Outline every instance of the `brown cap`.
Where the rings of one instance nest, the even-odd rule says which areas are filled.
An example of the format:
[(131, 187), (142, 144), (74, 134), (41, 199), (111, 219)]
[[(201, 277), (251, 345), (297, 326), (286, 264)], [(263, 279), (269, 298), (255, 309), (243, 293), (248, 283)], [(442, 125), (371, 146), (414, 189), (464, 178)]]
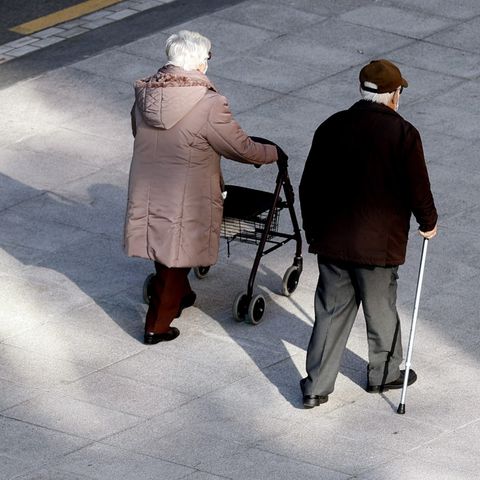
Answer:
[(382, 59), (372, 61), (361, 69), (359, 76), (361, 87), (364, 90), (375, 93), (382, 93), (393, 92), (399, 87), (408, 87), (408, 83), (406, 79), (403, 78), (398, 67), (388, 60)]

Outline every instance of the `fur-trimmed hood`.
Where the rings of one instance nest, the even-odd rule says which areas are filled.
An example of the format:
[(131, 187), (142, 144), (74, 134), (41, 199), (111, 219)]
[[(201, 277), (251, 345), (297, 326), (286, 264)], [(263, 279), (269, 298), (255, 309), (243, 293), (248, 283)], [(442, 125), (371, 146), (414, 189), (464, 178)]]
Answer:
[(134, 85), (135, 91), (136, 104), (146, 122), (153, 127), (164, 129), (170, 129), (190, 112), (194, 107), (204, 96), (208, 90), (217, 91), (206, 75), (198, 71), (187, 71), (172, 65), (166, 65), (155, 74), (144, 79), (137, 80)]

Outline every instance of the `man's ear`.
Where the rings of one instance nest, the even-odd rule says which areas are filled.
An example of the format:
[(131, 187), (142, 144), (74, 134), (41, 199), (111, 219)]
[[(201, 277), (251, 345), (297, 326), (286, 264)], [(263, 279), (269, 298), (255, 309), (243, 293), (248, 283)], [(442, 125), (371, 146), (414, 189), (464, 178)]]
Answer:
[(397, 90), (395, 90), (392, 100), (392, 103), (393, 101), (395, 111), (397, 111), (399, 106), (400, 94), (400, 92), (398, 88)]

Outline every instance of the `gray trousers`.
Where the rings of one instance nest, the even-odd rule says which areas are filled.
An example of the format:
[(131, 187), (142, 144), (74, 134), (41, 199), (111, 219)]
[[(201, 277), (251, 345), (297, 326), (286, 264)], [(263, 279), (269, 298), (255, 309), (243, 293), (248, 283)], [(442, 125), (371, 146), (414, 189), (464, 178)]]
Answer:
[(319, 278), (315, 296), (315, 322), (307, 352), (306, 366), (307, 374), (303, 387), (303, 393), (307, 395), (327, 395), (333, 392), (336, 378), (339, 372), (342, 356), (358, 310), (361, 303), (365, 316), (368, 342), (368, 380), (370, 385), (380, 385), (397, 379), (401, 373), (399, 367), (402, 361), (402, 351), (400, 322), (396, 307), (398, 267), (375, 267), (341, 266), (319, 262)]

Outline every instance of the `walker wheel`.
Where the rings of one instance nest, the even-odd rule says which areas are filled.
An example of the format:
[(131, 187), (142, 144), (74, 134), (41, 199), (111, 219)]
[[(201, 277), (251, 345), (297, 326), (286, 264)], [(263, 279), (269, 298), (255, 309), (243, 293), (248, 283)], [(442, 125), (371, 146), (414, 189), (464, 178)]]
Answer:
[(199, 267), (194, 267), (194, 272), (195, 276), (199, 279), (202, 279), (206, 277), (210, 269), (210, 266), (197, 266)]
[(247, 313), (246, 318), (247, 322), (251, 323), (251, 324), (255, 325), (259, 324), (262, 320), (265, 310), (266, 303), (265, 298), (262, 294), (256, 294), (252, 299), (249, 304)]
[(143, 298), (145, 303), (149, 305), (152, 294), (151, 290), (152, 286), (151, 284), (153, 279), (156, 275), (152, 273), (147, 276), (144, 282), (143, 287)]
[(298, 266), (292, 265), (286, 271), (283, 278), (282, 285), (282, 292), (284, 296), (290, 296), (296, 289), (298, 285), (300, 276), (301, 275), (301, 271)]
[(247, 314), (248, 308), (248, 299), (246, 293), (240, 292), (236, 297), (233, 304), (232, 310), (232, 314), (234, 318), (237, 322), (243, 322)]

